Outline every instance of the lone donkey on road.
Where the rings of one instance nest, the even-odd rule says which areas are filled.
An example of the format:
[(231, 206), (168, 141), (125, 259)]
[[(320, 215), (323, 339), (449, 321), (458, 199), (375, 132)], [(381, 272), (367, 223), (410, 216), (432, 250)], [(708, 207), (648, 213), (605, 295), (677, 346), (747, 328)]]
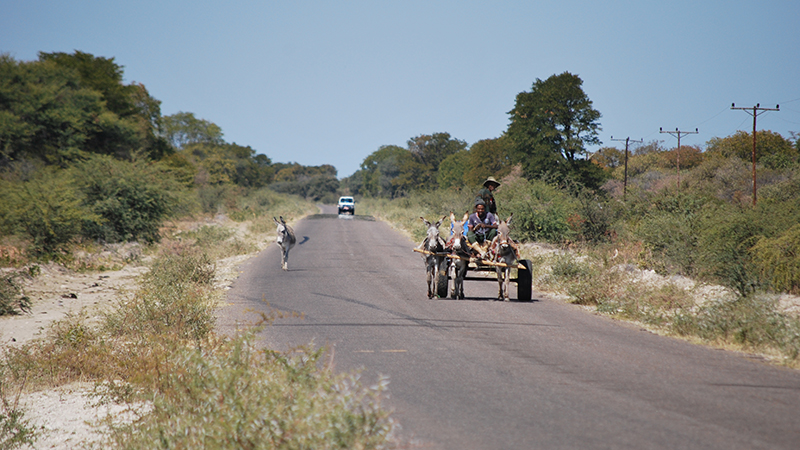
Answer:
[(277, 233), (276, 244), (280, 247), (282, 252), (281, 257), (281, 266), (284, 271), (288, 271), (288, 256), (291, 249), (296, 243), (296, 237), (293, 229), (287, 225), (283, 217), (281, 215), (279, 220), (273, 217), (273, 220), (277, 226)]

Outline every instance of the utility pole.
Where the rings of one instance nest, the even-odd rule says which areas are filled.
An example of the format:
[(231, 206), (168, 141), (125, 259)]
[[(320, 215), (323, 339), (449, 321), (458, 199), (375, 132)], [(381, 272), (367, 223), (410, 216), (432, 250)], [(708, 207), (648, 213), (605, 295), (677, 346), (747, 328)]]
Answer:
[[(623, 202), (626, 201), (627, 181), (628, 155), (628, 150), (629, 142), (643, 143), (643, 140), (635, 140), (631, 141), (629, 136), (624, 140), (626, 144), (625, 147), (624, 170), (623, 198)], [(611, 141), (623, 141), (623, 139), (615, 139), (611, 136)]]
[(752, 159), (753, 196), (753, 205), (755, 208), (757, 199), (756, 176), (756, 120), (757, 116), (767, 111), (779, 111), (779, 104), (774, 108), (761, 108), (758, 102), (753, 108), (739, 107), (735, 107), (735, 103), (732, 103), (731, 109), (740, 110), (744, 111), (753, 116), (753, 136)]
[(682, 135), (691, 134), (698, 134), (699, 132), (697, 128), (694, 132), (688, 131), (680, 131), (677, 127), (674, 132), (672, 131), (665, 131), (660, 126), (660, 133), (667, 133), (677, 137), (677, 163), (678, 185), (679, 190), (681, 182), (680, 167), (680, 146), (681, 148), (680, 141)]

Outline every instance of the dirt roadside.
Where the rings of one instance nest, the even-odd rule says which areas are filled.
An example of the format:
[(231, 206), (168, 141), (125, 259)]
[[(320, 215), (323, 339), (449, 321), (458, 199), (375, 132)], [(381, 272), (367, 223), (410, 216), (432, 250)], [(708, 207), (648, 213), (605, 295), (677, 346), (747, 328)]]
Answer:
[[(97, 259), (118, 266), (119, 270), (93, 271), (79, 273), (53, 263), (41, 265), (39, 275), (24, 279), (23, 292), (31, 301), (30, 312), (21, 315), (0, 317), (0, 343), (4, 346), (18, 346), (37, 338), (44, 337), (50, 324), (69, 315), (81, 314), (88, 318), (89, 322), (100, 320), (103, 312), (108, 310), (127, 293), (135, 291), (138, 277), (147, 271), (148, 258), (136, 244), (122, 246), (110, 246), (97, 255), (78, 255), (84, 258)], [(27, 420), (43, 432), (33, 449), (51, 449), (66, 450), (78, 448), (89, 448), (102, 437), (102, 427), (95, 426), (109, 415), (117, 422), (133, 419), (122, 405), (97, 406), (91, 395), (92, 383), (76, 383), (49, 390), (20, 394), (19, 401), (25, 408)], [(212, 219), (200, 222), (176, 224), (172, 233), (206, 225), (215, 225), (233, 228), (238, 236), (251, 242), (257, 250), (249, 254), (216, 260), (216, 287), (226, 289), (237, 276), (237, 267), (269, 245), (269, 235), (256, 236), (248, 234), (246, 224), (235, 223), (220, 215)]]

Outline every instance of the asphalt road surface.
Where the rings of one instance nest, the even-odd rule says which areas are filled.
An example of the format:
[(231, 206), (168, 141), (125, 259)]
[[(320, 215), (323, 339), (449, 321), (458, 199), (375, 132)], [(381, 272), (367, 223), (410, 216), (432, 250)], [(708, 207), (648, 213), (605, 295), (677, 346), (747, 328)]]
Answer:
[(279, 320), (260, 334), (262, 344), (281, 351), (312, 342), (332, 349), (336, 371), (363, 370), (363, 382), (368, 385), (382, 375), (389, 377), (389, 404), (402, 427), (401, 435), (421, 449), (800, 449), (800, 372), (772, 366), (740, 354), (701, 347), (662, 337), (554, 300), (548, 300), (534, 290), (534, 302), (496, 302), (497, 282), (466, 281), (465, 300), (427, 299), (422, 256), (411, 251), (415, 244), (384, 223), (361, 217), (338, 218), (335, 207), (324, 207), (324, 214), (308, 217), (297, 224), (298, 245), (291, 251), (288, 272), (281, 271), (278, 247), (274, 245), (241, 267), (242, 273), (227, 295), (231, 305), (221, 312), (220, 327), (226, 331), (254, 317), (254, 311), (276, 310), (302, 313), (305, 317)]

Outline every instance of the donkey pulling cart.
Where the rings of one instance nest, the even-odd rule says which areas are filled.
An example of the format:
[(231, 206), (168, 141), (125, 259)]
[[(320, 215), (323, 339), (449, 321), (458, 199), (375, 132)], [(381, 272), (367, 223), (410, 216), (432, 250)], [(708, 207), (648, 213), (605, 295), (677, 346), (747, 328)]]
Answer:
[[(511, 281), (517, 285), (517, 301), (528, 302), (532, 300), (532, 269), (530, 260), (520, 259), (516, 244), (508, 235), (511, 216), (505, 221), (500, 221), (497, 237), (484, 249), (468, 242), (463, 232), (463, 226), (467, 216), (461, 221), (457, 221), (451, 212), (452, 234), (447, 242), (439, 237), (438, 228), (445, 217), (434, 224), (421, 217), (428, 228), (428, 235), (421, 245), (412, 249), (424, 256), (427, 269), (428, 297), (432, 299), (434, 294), (440, 298), (450, 297), (456, 299), (464, 299), (463, 284), (464, 280), (483, 281), (497, 281), (499, 289), (498, 299), (509, 301), (509, 286)], [(450, 280), (454, 281), (450, 290)]]

